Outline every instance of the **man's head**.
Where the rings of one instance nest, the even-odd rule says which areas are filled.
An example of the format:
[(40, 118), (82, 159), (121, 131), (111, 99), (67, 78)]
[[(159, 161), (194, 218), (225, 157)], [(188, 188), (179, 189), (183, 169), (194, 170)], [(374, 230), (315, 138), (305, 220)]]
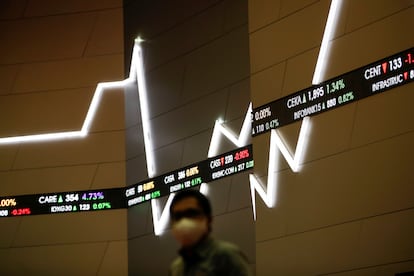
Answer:
[(177, 193), (173, 199), (170, 208), (170, 216), (173, 234), (183, 247), (191, 247), (207, 235), (211, 231), (212, 211), (208, 198), (198, 191), (194, 190), (184, 190)]

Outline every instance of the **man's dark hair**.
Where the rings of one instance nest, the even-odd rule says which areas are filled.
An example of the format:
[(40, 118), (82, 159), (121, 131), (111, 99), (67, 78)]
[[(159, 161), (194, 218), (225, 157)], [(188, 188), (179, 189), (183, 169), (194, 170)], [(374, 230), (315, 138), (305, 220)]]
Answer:
[(191, 197), (196, 199), (199, 205), (207, 217), (210, 218), (212, 217), (212, 210), (210, 202), (208, 198), (200, 192), (196, 190), (192, 189), (187, 189), (189, 190), (183, 190), (177, 193), (176, 194), (173, 199), (169, 209), (170, 213), (170, 216), (172, 216), (173, 208), (176, 203), (184, 199)]

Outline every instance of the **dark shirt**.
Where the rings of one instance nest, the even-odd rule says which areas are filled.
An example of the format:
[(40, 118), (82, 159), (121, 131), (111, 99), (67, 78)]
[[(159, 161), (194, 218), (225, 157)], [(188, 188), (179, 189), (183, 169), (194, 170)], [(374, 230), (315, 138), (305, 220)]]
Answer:
[(207, 237), (194, 248), (189, 255), (187, 251), (182, 249), (179, 251), (180, 256), (175, 259), (170, 268), (170, 276), (198, 276), (204, 275), (209, 276), (222, 275), (228, 276), (235, 275), (240, 276), (251, 275), (250, 272), (246, 257), (244, 255), (236, 246), (228, 242), (216, 240), (210, 237)]

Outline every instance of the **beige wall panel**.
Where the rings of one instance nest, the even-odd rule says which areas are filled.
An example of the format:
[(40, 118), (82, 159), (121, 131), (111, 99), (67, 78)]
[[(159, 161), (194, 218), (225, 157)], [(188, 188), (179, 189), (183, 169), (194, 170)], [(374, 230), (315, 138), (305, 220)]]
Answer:
[[(124, 103), (124, 89), (105, 89), (102, 94), (101, 100), (97, 109), (90, 128), (89, 132), (102, 132), (114, 130), (114, 131), (119, 130), (124, 128), (124, 110), (125, 112)], [(82, 122), (83, 124), (87, 112), (85, 112)], [(89, 100), (88, 105), (88, 109), (91, 102)]]
[(207, 130), (193, 136), (187, 137), (184, 142), (184, 146), (182, 156), (182, 164), (190, 164), (204, 160), (207, 158), (209, 148), (212, 134), (212, 130)]
[[(85, 51), (85, 56), (93, 56), (105, 54), (122, 53), (124, 44), (123, 33), (119, 31), (123, 29), (123, 12), (122, 7), (118, 9), (113, 9), (100, 12), (97, 15), (97, 19), (92, 33)], [(122, 0), (117, 0), (121, 6)], [(132, 45), (133, 41), (130, 41), (131, 45)]]
[[(153, 130), (154, 146), (155, 148), (163, 146), (182, 139), (192, 134), (196, 134), (206, 130), (206, 128), (211, 128), (214, 126), (215, 120), (220, 117), (224, 117), (225, 108), (227, 99), (227, 94), (224, 98), (221, 90), (219, 92), (208, 95), (208, 96), (174, 110), (162, 116), (156, 118), (151, 122)], [(203, 114), (203, 116), (192, 116), (192, 114)]]
[(90, 34), (97, 16), (93, 14), (73, 14), (64, 16), (35, 18), (13, 21), (5, 21), (0, 23), (0, 29), (8, 31), (2, 31), (2, 35), (7, 43), (0, 44), (0, 52), (9, 54), (3, 57), (3, 63), (12, 64), (17, 63), (50, 60), (78, 57), (82, 56)]
[[(413, 206), (414, 200), (409, 196), (413, 191), (412, 185), (413, 177), (410, 172), (410, 165), (413, 161), (412, 152), (404, 149), (410, 145), (413, 134), (366, 147), (341, 155), (337, 155), (304, 168), (302, 173), (298, 174), (293, 197), (289, 199), (290, 205), (294, 206), (296, 215), (291, 213), (289, 217), (289, 232), (300, 232), (307, 228), (314, 228), (338, 223), (364, 217), (381, 214)], [(395, 164), (401, 164), (397, 168)]]
[(107, 247), (107, 242), (102, 242), (98, 243), (57, 245), (29, 247), (11, 248), (2, 268), (2, 272), (8, 275), (48, 275), (53, 276), (57, 274), (64, 276), (70, 276), (77, 275), (81, 276), (96, 275)]
[[(245, 208), (249, 209), (251, 213), (249, 218), (253, 219), (253, 211), (251, 201), (251, 195), (249, 178), (249, 174), (254, 172), (251, 169), (250, 171), (238, 174), (232, 177), (231, 180), (230, 192), (228, 196), (228, 201), (227, 205), (228, 211), (234, 211)], [(249, 217), (244, 218), (247, 220)]]
[(265, 133), (267, 134), (260, 135), (255, 137), (252, 141), (254, 153), (254, 172), (257, 177), (261, 177), (265, 175), (267, 175), (268, 171), (269, 151), (270, 141), (270, 133)]
[(1, 145), (0, 148), (0, 171), (3, 171), (8, 170), (12, 168), (16, 157), (18, 152), (19, 146), (14, 144), (10, 145)]
[[(22, 218), (14, 217), (11, 217), (7, 218), (1, 218), (0, 221), (0, 228), (2, 232), (0, 239), (0, 251), (2, 256), (2, 252), (5, 256), (7, 256), (6, 252), (7, 248), (11, 247), (14, 241), (14, 239), (16, 235), (16, 233), (20, 226)], [(0, 259), (3, 260), (6, 258), (2, 257)], [(4, 196), (3, 193), (2, 196)]]
[(99, 268), (99, 272), (95, 275), (102, 276), (125, 275), (128, 275), (128, 264), (127, 245), (127, 241), (113, 241), (109, 242), (104, 256), (101, 264)]
[[(214, 39), (219, 37), (223, 33), (224, 11), (224, 6), (222, 2), (199, 14), (199, 16), (193, 17), (189, 20), (185, 21), (169, 31), (166, 32), (154, 39), (149, 38), (147, 51), (150, 56), (146, 63), (148, 70), (166, 63), (177, 57), (181, 56), (188, 53)], [(144, 41), (147, 37), (143, 37)], [(187, 38), (191, 36), (191, 40)]]
[(240, 40), (244, 41), (247, 26), (245, 26), (234, 30), (225, 36), (208, 44), (207, 46), (201, 48), (196, 51), (189, 54), (186, 58), (187, 65), (186, 70), (182, 101), (186, 102), (223, 88), (247, 77), (248, 75), (246, 60), (240, 57), (248, 54), (247, 43), (239, 43)]
[(125, 187), (125, 164), (124, 160), (119, 162), (99, 164), (95, 175), (93, 181), (91, 188), (108, 188), (121, 187)]
[(150, 5), (146, 5), (140, 6), (138, 2), (134, 1), (127, 2), (125, 12), (128, 13), (126, 17), (127, 21), (125, 26), (135, 26), (140, 32), (138, 35), (144, 34), (145, 37), (154, 37), (162, 34), (172, 29), (177, 27), (184, 22), (189, 21), (201, 13), (210, 9), (221, 2), (217, 0), (201, 0), (199, 1), (188, 0), (167, 2), (156, 1), (152, 1)]
[(346, 3), (348, 7), (348, 17), (346, 26), (346, 31), (350, 32), (354, 31), (359, 28), (364, 27), (369, 24), (378, 23), (376, 22), (382, 20), (386, 17), (390, 16), (403, 10), (409, 7), (414, 5), (412, 0), (383, 1), (371, 0), (360, 1), (356, 0), (353, 0)]
[[(250, 98), (250, 82), (248, 78), (239, 82), (229, 88), (229, 98), (228, 103), (226, 109), (226, 114), (224, 119), (227, 121), (236, 119), (240, 119), (243, 121), (245, 117), (248, 110), (249, 105), (251, 101)], [(235, 133), (239, 133), (241, 126), (241, 124), (239, 128), (234, 129)], [(250, 117), (247, 118), (250, 120)]]
[(356, 254), (359, 266), (369, 266), (377, 264), (382, 264), (406, 261), (412, 261), (414, 256), (414, 242), (412, 238), (412, 233), (414, 233), (414, 211), (411, 207), (411, 209), (401, 211), (381, 216), (371, 218), (363, 221), (361, 232), (360, 243), (358, 251)]
[(144, 145), (143, 136), (142, 125), (136, 125), (126, 130), (125, 139), (126, 137), (126, 142), (130, 145), (135, 145), (132, 147), (128, 148), (128, 150), (126, 150), (126, 159), (128, 160), (137, 156), (145, 154), (145, 149)]
[(12, 93), (12, 89), (13, 87), (14, 81), (18, 73), (20, 66), (21, 65), (15, 65), (3, 66), (4, 65), (0, 66), (0, 96), (5, 95)]
[(247, 7), (248, 5), (247, 1), (243, 1), (243, 5), (242, 3), (241, 5), (239, 0), (229, 0), (224, 2), (224, 31), (226, 32), (238, 27), (242, 25), (246, 25), (248, 21), (248, 11)]
[(377, 269), (377, 275), (380, 276), (384, 276), (391, 275), (396, 272), (400, 273), (407, 272), (413, 272), (414, 270), (414, 261), (410, 260), (412, 261), (402, 262), (400, 262), (393, 264), (381, 266)]
[(7, 96), (3, 96), (0, 102), (0, 117), (5, 118), (0, 125), (0, 137), (6, 137), (68, 131), (75, 131), (80, 130), (87, 113), (92, 96), (89, 89), (73, 89), (24, 94), (12, 94)]
[(387, 264), (366, 268), (356, 268), (350, 271), (334, 273), (330, 273), (326, 275), (339, 276), (364, 276), (369, 275), (382, 276), (386, 276), (395, 275), (396, 272), (400, 273), (414, 271), (414, 262), (412, 261), (409, 261), (405, 262), (400, 262), (393, 264)]
[[(299, 233), (307, 230), (335, 224), (407, 208), (413, 206), (414, 202), (411, 196), (413, 178), (410, 172), (410, 164), (414, 163), (412, 151), (404, 150), (410, 145), (413, 135), (406, 135), (401, 137), (348, 152), (306, 164), (299, 173), (294, 173), (289, 169), (283, 171), (277, 175), (277, 202), (275, 208), (270, 209), (263, 205), (260, 197), (256, 196), (258, 215), (256, 237), (259, 241), (284, 235), (284, 231), (291, 233)], [(393, 164), (401, 164), (398, 168)], [(262, 183), (267, 183), (265, 178)]]
[(2, 195), (17, 195), (28, 194), (49, 193), (65, 191), (71, 191), (82, 190), (90, 188), (90, 184), (96, 173), (97, 166), (95, 165), (85, 166), (53, 167), (39, 169), (13, 170), (1, 173), (0, 177), (2, 184)]
[(184, 147), (184, 141), (180, 141), (175, 143), (174, 143), (160, 147), (154, 152), (155, 167), (156, 175), (167, 173), (183, 166), (183, 164), (181, 164), (183, 147)]
[[(148, 235), (148, 233), (153, 233), (152, 211), (150, 201), (145, 203), (141, 204), (130, 207), (127, 211), (128, 213), (128, 238), (129, 240), (138, 238), (145, 235)], [(159, 206), (164, 206), (160, 204)]]
[[(228, 208), (228, 200), (231, 190), (231, 179), (232, 178), (226, 177), (210, 183), (209, 182), (207, 187), (208, 191), (208, 195), (211, 201), (211, 203), (213, 210), (213, 215), (215, 216), (219, 216), (225, 214), (229, 211)], [(214, 230), (214, 225), (213, 228)]]
[(124, 132), (120, 131), (107, 133), (91, 134), (83, 138), (58, 141), (46, 143), (32, 143), (22, 145), (19, 154), (16, 159), (14, 169), (24, 169), (54, 166), (59, 166), (94, 163), (119, 161), (123, 160), (125, 156), (124, 150), (120, 150), (120, 145), (124, 145)]
[[(301, 11), (296, 13), (262, 29), (250, 35), (250, 66), (252, 75), (257, 72), (282, 61), (289, 57), (297, 55), (307, 49), (319, 46), (322, 38), (326, 19), (326, 10), (329, 8), (326, 1), (318, 2)], [(312, 22), (312, 24), (303, 24), (303, 22)]]
[(126, 210), (113, 210), (66, 214), (44, 215), (24, 217), (21, 222), (15, 236), (12, 247), (39, 246), (49, 244), (84, 243), (115, 240), (123, 240), (126, 236)]
[[(238, 245), (243, 252), (255, 252), (255, 248), (252, 248), (255, 244), (250, 242), (250, 239), (240, 239), (240, 237), (249, 237), (254, 236), (254, 231), (252, 227), (249, 227), (246, 225), (252, 223), (252, 212), (250, 208), (244, 208), (227, 214), (223, 216), (218, 216), (214, 217), (213, 225), (213, 235), (220, 236), (221, 239), (231, 242)], [(239, 230), (236, 236), (232, 231), (226, 231), (226, 228), (230, 228), (234, 227)], [(249, 255), (247, 256), (249, 263), (255, 262), (255, 255)], [(220, 225), (220, 227), (215, 227), (214, 225)]]
[(91, 91), (95, 91), (97, 83), (102, 82), (123, 80), (124, 78), (122, 74), (123, 58), (122, 54), (108, 55), (91, 58), (76, 59), (43, 63), (35, 63), (23, 65), (16, 79), (16, 83), (13, 91), (18, 93), (45, 90), (63, 89), (67, 88), (84, 87), (90, 87)]
[[(290, 180), (294, 178), (293, 173), (289, 170), (285, 170), (276, 174), (275, 177), (276, 180), (274, 184), (276, 187), (274, 197), (275, 195), (275, 205), (271, 208), (267, 207), (262, 199), (257, 192), (255, 192), (256, 204), (256, 238), (257, 244), (264, 241), (281, 237), (286, 235), (287, 233), (289, 221), (291, 196), (294, 183)], [(268, 192), (269, 186), (267, 176), (258, 178), (269, 195), (271, 194)], [(257, 257), (261, 259), (261, 257), (257, 251)]]
[(280, 8), (282, 0), (248, 0), (249, 24), (249, 31), (250, 33), (254, 32), (258, 29), (266, 26), (270, 24), (279, 19)]
[(125, 128), (128, 129), (132, 127), (134, 127), (141, 122), (141, 117), (139, 103), (138, 105), (139, 100), (138, 93), (137, 83), (132, 83), (125, 87), (124, 90), (125, 104), (124, 102), (125, 108)]
[[(180, 96), (182, 92), (183, 83), (185, 71), (185, 59), (180, 58), (166, 64), (151, 71), (147, 72), (146, 77), (147, 91), (149, 91), (148, 95), (149, 112), (151, 117), (155, 117), (166, 112), (170, 111), (180, 105)], [(151, 47), (151, 43), (143, 45), (144, 54), (147, 48)]]
[[(310, 120), (310, 133), (307, 141), (305, 145), (305, 151), (302, 162), (304, 163), (322, 158), (334, 154), (340, 153), (349, 149), (351, 141), (351, 134), (353, 130), (355, 117), (356, 106), (355, 104), (351, 104), (311, 117)], [(279, 132), (284, 139), (287, 146), (289, 146), (291, 154), (295, 152), (302, 122), (298, 122), (293, 124), (279, 128)], [(282, 162), (285, 162), (284, 157)]]
[(414, 93), (413, 93), (414, 84), (409, 84), (404, 86), (390, 90), (380, 95), (376, 95), (358, 102), (354, 130), (352, 137), (352, 145), (356, 147), (408, 132), (412, 132), (414, 129), (414, 111), (412, 107), (412, 103), (414, 100)]
[[(317, 48), (307, 51), (294, 57), (289, 59), (286, 63), (286, 70), (283, 81), (283, 91), (282, 96), (289, 95), (312, 86), (312, 81), (316, 66), (318, 56), (319, 52), (319, 46)], [(329, 62), (327, 66), (331, 65)]]
[(131, 173), (127, 173), (126, 181), (126, 185), (131, 185), (137, 183), (138, 181), (142, 181), (148, 179), (148, 175), (146, 163), (146, 159), (145, 154), (143, 154), (131, 159), (128, 159), (126, 163), (126, 170)]
[(57, 15), (68, 13), (83, 12), (117, 8), (122, 6), (122, 0), (90, 0), (86, 1), (82, 0), (74, 0), (70, 1), (58, 0), (36, 0), (34, 1), (28, 1), (25, 13), (26, 16), (34, 16)]
[(290, 236), (284, 238), (271, 240), (263, 243), (257, 243), (256, 249), (257, 253), (256, 275), (293, 275), (297, 276), (304, 275), (318, 275), (333, 271), (343, 270), (356, 262), (355, 254), (359, 240), (359, 235), (361, 226), (359, 222), (351, 223), (304, 233)]
[(331, 46), (330, 55), (330, 60), (335, 61), (328, 64), (325, 75), (325, 79), (329, 79), (376, 61), (414, 46), (414, 40), (413, 36), (405, 35), (402, 30), (406, 30), (408, 26), (413, 26), (414, 7), (402, 11), (385, 18), (377, 22), (343, 36), (333, 41)]
[[(98, 82), (124, 79), (123, 66), (123, 39), (122, 0), (60, 1), (13, 1), (5, 0), (0, 3), (0, 18), (7, 18), (0, 23), (0, 35), (5, 42), (0, 45), (1, 59), (1, 103), (2, 117), (7, 118), (1, 126), (0, 137), (7, 135), (35, 134), (80, 129)], [(127, 210), (111, 210), (111, 211), (32, 216), (2, 219), (0, 273), (6, 275), (98, 275), (102, 270), (115, 271), (120, 275), (127, 275)], [(108, 187), (123, 186), (125, 179), (124, 163), (125, 155), (123, 96), (116, 98), (108, 97), (105, 105), (105, 100), (91, 129), (101, 133), (89, 135), (83, 139), (72, 139), (46, 142), (0, 145), (0, 182), (3, 183), (1, 196), (12, 195), (84, 190), (93, 187)], [(5, 10), (10, 14), (4, 15)]]
[(264, 70), (251, 75), (251, 99), (254, 108), (268, 103), (281, 97), (282, 93), (282, 89), (284, 80), (284, 76), (286, 64), (285, 62), (281, 62)]
[[(296, 12), (300, 12), (302, 10), (309, 8), (309, 7), (319, 1), (314, 0), (297, 0), (293, 1), (289, 0), (282, 0), (281, 3), (280, 13), (280, 17), (285, 17), (292, 14)], [(330, 0), (324, 0), (324, 2), (325, 2), (329, 5)], [(328, 12), (328, 10), (325, 11)]]
[[(172, 235), (169, 230), (164, 234), (154, 238), (154, 235), (146, 235), (135, 239), (129, 240), (128, 247), (137, 248), (134, 255), (129, 254), (129, 273), (132, 275), (168, 275), (169, 266), (176, 256), (180, 245), (172, 238)], [(148, 252), (155, 252), (152, 254), (148, 254)], [(158, 253), (162, 251), (162, 255)]]

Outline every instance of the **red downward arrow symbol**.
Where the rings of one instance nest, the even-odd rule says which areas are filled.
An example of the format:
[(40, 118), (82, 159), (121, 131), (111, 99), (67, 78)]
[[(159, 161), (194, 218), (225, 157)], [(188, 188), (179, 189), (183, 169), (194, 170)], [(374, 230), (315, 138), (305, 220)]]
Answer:
[(404, 72), (404, 79), (407, 80), (408, 76), (408, 72)]
[(387, 62), (384, 62), (382, 65), (383, 71), (385, 75), (387, 68)]

